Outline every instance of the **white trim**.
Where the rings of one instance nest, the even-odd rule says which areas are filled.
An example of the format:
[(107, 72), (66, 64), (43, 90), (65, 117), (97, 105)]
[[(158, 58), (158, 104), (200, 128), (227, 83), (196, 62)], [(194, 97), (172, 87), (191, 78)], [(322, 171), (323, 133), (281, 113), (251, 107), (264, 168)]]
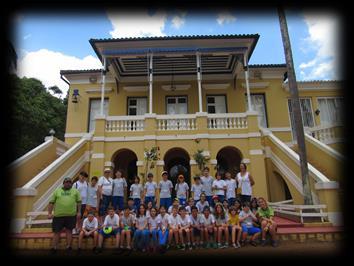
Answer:
[(96, 136), (92, 138), (92, 141), (98, 142), (101, 141), (105, 141), (105, 137), (103, 136)]
[(196, 161), (194, 160), (190, 160), (189, 163), (191, 165), (197, 165)]
[(52, 136), (46, 136), (44, 139), (45, 142), (50, 140), (54, 140), (54, 137)]
[[(173, 85), (175, 86), (175, 90), (178, 91), (184, 91), (189, 90), (190, 87), (191, 89), (191, 85), (189, 84), (175, 84), (177, 85)], [(171, 91), (171, 85), (162, 85), (161, 88), (166, 91)]]
[(114, 163), (110, 161), (106, 161), (104, 164), (105, 167), (113, 167), (114, 169)]
[(9, 168), (13, 168), (18, 167), (27, 161), (40, 153), (49, 147), (53, 142), (54, 138), (51, 138), (49, 139), (35, 148), (25, 154), (11, 163), (8, 167)]
[(335, 189), (339, 189), (339, 183), (335, 181), (329, 181), (327, 182), (316, 182), (315, 185), (315, 189), (318, 190)]
[(143, 166), (144, 165), (144, 161), (136, 161), (136, 166)]
[(264, 149), (265, 153), (265, 157), (267, 158), (271, 158), (271, 152), (272, 154), (271, 147), (267, 146), (265, 146)]
[(215, 165), (217, 165), (218, 161), (217, 163), (217, 159), (211, 159), (210, 162), (210, 164)]
[(156, 165), (159, 166), (164, 166), (165, 164), (166, 163), (162, 160), (158, 160), (157, 162), (156, 160)]
[(196, 117), (207, 117), (208, 115), (208, 113), (206, 112), (197, 112), (195, 113)]
[(290, 148), (291, 148), (295, 145), (296, 145), (297, 142), (296, 141), (293, 141), (289, 142), (283, 142)]
[(50, 198), (56, 189), (60, 187), (61, 186), (63, 181), (67, 176), (72, 177), (83, 167), (85, 163), (89, 162), (89, 153), (87, 150), (67, 171), (57, 179), (55, 183), (33, 204), (33, 210), (36, 211), (41, 211), (45, 209), (49, 203)]
[(64, 154), (67, 149), (62, 149), (64, 148), (57, 147), (56, 150), (56, 154), (59, 156), (63, 154), (63, 152)]
[[(99, 88), (95, 88), (97, 89), (86, 89), (85, 92), (88, 93), (101, 93), (101, 89)], [(105, 88), (105, 93), (109, 93), (113, 91), (113, 89), (111, 88)]]
[[(338, 82), (334, 81), (333, 82), (323, 81), (310, 81), (308, 82), (297, 82), (298, 90), (301, 91), (330, 91), (337, 90), (341, 89)], [(289, 85), (288, 83), (284, 83), (283, 82), (282, 87), (285, 91), (289, 91)]]
[[(263, 89), (269, 87), (270, 82), (252, 82), (254, 83), (249, 83), (249, 88), (251, 89), (260, 88), (258, 89)], [(246, 84), (244, 83), (241, 84), (242, 88), (246, 88)]]
[[(79, 79), (79, 78), (74, 79), (69, 77), (71, 75), (82, 75), (78, 73), (79, 74), (71, 74), (63, 75), (69, 80), (71, 85), (88, 84), (90, 84), (92, 87), (93, 83), (91, 82), (90, 82), (89, 78), (94, 75), (97, 76), (97, 80), (94, 84), (101, 84), (102, 82), (102, 77), (101, 73), (93, 73), (95, 74), (89, 73), (84, 73), (87, 77)], [(115, 82), (114, 78), (108, 76), (110, 76), (107, 72), (106, 77), (106, 83), (113, 83)]]
[(63, 146), (63, 147), (68, 149), (69, 147), (70, 149), (70, 145), (66, 143), (65, 142), (60, 140), (61, 139), (56, 139), (57, 143), (59, 146)]
[(94, 159), (95, 158), (105, 158), (105, 154), (103, 153), (93, 153), (91, 157)]
[(321, 150), (327, 154), (331, 156), (340, 161), (342, 161), (346, 158), (344, 156), (332, 148), (325, 144), (324, 144), (320, 141), (307, 134), (305, 134), (305, 139), (307, 140)]
[(94, 120), (98, 120), (101, 119), (105, 120), (106, 119), (106, 115), (102, 114), (104, 115), (100, 114), (96, 114), (94, 118)]
[(247, 158), (244, 158), (244, 160), (243, 158), (241, 162), (246, 164), (250, 164), (251, 162), (251, 160)]
[(145, 86), (123, 86), (123, 90), (127, 91), (128, 92), (147, 92), (148, 90), (148, 86), (144, 85)]
[(327, 212), (329, 222), (333, 224), (335, 226), (341, 226), (345, 225), (343, 223), (343, 216), (341, 212)]
[(20, 218), (16, 219), (11, 219), (11, 232), (14, 233), (21, 233), (22, 231), (25, 227), (26, 223), (26, 219), (24, 218)]
[(65, 133), (64, 137), (67, 138), (79, 138), (83, 137), (86, 133), (86, 132), (82, 133)]
[(38, 192), (37, 189), (33, 188), (29, 187), (31, 188), (24, 188), (20, 187), (22, 188), (17, 188), (15, 189), (13, 194), (15, 195), (13, 196), (36, 196)]
[(249, 150), (249, 154), (252, 155), (263, 155), (263, 150), (259, 149), (252, 149), (254, 150)]
[(344, 142), (344, 139), (342, 138), (332, 138), (334, 139), (325, 140), (323, 143), (327, 145), (332, 144)]
[(287, 132), (291, 131), (291, 127), (273, 127), (271, 128), (267, 128), (270, 130), (274, 132)]
[(230, 85), (230, 83), (216, 83), (214, 84), (203, 84), (202, 87), (203, 89), (208, 90), (223, 90), (227, 89)]
[(68, 150), (61, 156), (53, 162), (42, 171), (33, 178), (23, 186), (23, 188), (27, 188), (31, 187), (35, 188), (42, 182), (53, 172), (59, 167), (61, 166), (64, 161), (68, 159), (71, 155), (81, 148), (88, 141), (84, 138), (81, 139), (81, 140), (76, 143)]

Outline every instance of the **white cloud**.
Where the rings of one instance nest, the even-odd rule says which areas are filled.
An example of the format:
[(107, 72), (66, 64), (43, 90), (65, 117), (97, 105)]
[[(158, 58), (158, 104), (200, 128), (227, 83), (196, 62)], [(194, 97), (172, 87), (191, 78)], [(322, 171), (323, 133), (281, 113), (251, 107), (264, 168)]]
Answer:
[(172, 22), (172, 26), (176, 29), (178, 29), (185, 24), (185, 17), (187, 13), (182, 11), (181, 13), (180, 11), (180, 15), (177, 15), (173, 17)]
[(46, 49), (42, 49), (32, 52), (26, 52), (23, 58), (18, 60), (18, 68), (17, 73), (20, 78), (25, 76), (29, 78), (31, 77), (39, 79), (47, 87), (57, 85), (63, 92), (63, 96), (65, 96), (68, 89), (68, 85), (64, 81), (60, 79), (60, 70), (67, 70), (92, 69), (101, 68), (101, 64), (99, 60), (91, 55), (85, 57), (81, 59), (76, 57), (63, 54), (59, 52), (52, 51)]
[(225, 12), (221, 12), (219, 14), (218, 12), (217, 21), (219, 25), (223, 25), (225, 23), (230, 23), (236, 21), (236, 17), (232, 15), (231, 14), (230, 12), (226, 11)]
[(145, 11), (130, 12), (118, 11), (108, 11), (107, 13), (113, 27), (113, 30), (109, 32), (113, 38), (137, 37), (152, 36), (165, 36), (164, 29), (167, 17), (166, 12), (162, 11), (158, 11), (153, 14), (149, 14), (147, 10)]
[(304, 39), (303, 44), (306, 47), (299, 47), (305, 53), (312, 51), (316, 52), (314, 58), (307, 62), (302, 62), (299, 67), (302, 71), (300, 72), (302, 79), (336, 79), (340, 78), (338, 74), (339, 60), (338, 42), (339, 36), (339, 23), (338, 18), (330, 14), (305, 14), (304, 16), (308, 29), (308, 37)]
[(23, 39), (26, 40), (32, 36), (32, 34), (28, 34), (24, 36)]

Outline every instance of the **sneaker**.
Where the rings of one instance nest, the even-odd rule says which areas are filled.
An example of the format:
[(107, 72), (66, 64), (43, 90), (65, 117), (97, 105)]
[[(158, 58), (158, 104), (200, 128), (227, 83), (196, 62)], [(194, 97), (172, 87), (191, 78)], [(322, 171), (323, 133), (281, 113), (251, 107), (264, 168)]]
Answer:
[(224, 248), (229, 248), (229, 244), (227, 243), (225, 243)]
[(217, 246), (220, 250), (222, 248), (224, 247), (220, 244), (222, 243), (218, 243)]
[(75, 235), (79, 234), (79, 230), (75, 228), (72, 230), (72, 234)]
[(250, 244), (255, 247), (257, 246), (257, 243), (256, 242), (252, 240), (251, 242), (250, 240)]
[(245, 245), (245, 241), (243, 240), (241, 240), (241, 247), (244, 247)]
[(237, 248), (241, 248), (241, 245), (238, 241), (236, 244)]
[(178, 243), (176, 246), (176, 250), (177, 248), (178, 250), (182, 248), (181, 247)]
[(261, 240), (261, 245), (262, 247), (266, 246), (266, 240), (264, 239)]
[(216, 249), (218, 248), (216, 247), (218, 247), (216, 242), (214, 243), (213, 244), (213, 248)]
[(278, 247), (278, 241), (274, 240), (272, 242), (272, 247)]
[(181, 250), (185, 250), (185, 244), (182, 244), (181, 246)]
[(193, 249), (191, 244), (188, 244), (188, 249), (191, 250)]
[(208, 249), (212, 246), (210, 246), (211, 244), (210, 243), (206, 243), (205, 246), (206, 249)]

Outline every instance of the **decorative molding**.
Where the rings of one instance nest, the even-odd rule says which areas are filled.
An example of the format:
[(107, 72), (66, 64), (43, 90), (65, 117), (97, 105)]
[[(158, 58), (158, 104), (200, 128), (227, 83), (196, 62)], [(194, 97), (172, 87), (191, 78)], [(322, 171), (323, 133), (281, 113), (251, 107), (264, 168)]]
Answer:
[(344, 156), (332, 148), (318, 140), (307, 134), (305, 134), (305, 139), (307, 140), (321, 150), (327, 154), (337, 159), (338, 160), (342, 161), (346, 158)]
[(114, 169), (114, 163), (110, 161), (106, 161), (104, 164), (105, 167), (113, 167)]
[[(256, 82), (252, 83), (249, 83), (249, 88), (252, 89), (258, 88), (261, 89), (269, 87), (270, 82)], [(243, 83), (240, 85), (244, 88), (246, 88), (246, 84), (244, 83)]]
[(203, 83), (205, 84), (202, 84), (203, 89), (208, 90), (223, 90), (227, 89), (230, 85), (230, 83), (221, 83), (207, 84)]
[(144, 161), (136, 161), (136, 166), (143, 166), (144, 165)]
[(327, 182), (316, 182), (315, 185), (315, 189), (317, 190), (334, 189), (339, 189), (339, 183), (335, 181), (329, 181)]
[(96, 142), (102, 141), (105, 141), (105, 137), (103, 136), (96, 136), (91, 139)]
[(36, 196), (38, 192), (37, 189), (30, 187), (28, 188), (16, 188), (14, 191), (14, 196)]
[(86, 132), (84, 133), (65, 133), (64, 137), (67, 138), (79, 138), (83, 137), (86, 133)]
[(246, 164), (250, 164), (251, 161), (249, 160), (251, 159), (245, 158), (241, 160), (241, 162)]
[[(88, 93), (101, 93), (101, 89), (100, 88), (96, 88), (94, 89), (86, 89), (85, 92)], [(105, 91), (105, 93), (109, 93), (113, 91), (113, 89), (111, 88), (107, 88), (103, 91)]]
[(273, 127), (271, 128), (267, 128), (270, 130), (274, 132), (290, 132), (292, 131), (291, 127)]
[(104, 119), (105, 120), (106, 119), (106, 115), (96, 114), (94, 118), (96, 120), (100, 119)]
[(127, 91), (128, 92), (147, 92), (148, 90), (148, 86), (146, 85), (142, 86), (123, 86), (123, 90)]
[(218, 161), (217, 163), (217, 159), (211, 159), (210, 162), (210, 164), (215, 165), (217, 165)]
[(254, 150), (249, 150), (249, 154), (252, 155), (263, 155), (263, 150), (261, 149), (252, 149)]
[(190, 165), (197, 165), (196, 161), (195, 160), (191, 160), (189, 161)]
[(93, 153), (91, 157), (94, 159), (95, 158), (104, 158), (105, 156), (105, 154), (103, 153)]
[(157, 162), (156, 160), (156, 165), (159, 166), (164, 166), (165, 164), (166, 163), (162, 160), (158, 160)]
[[(189, 84), (174, 84), (176, 92), (177, 91), (181, 91), (190, 90), (188, 89), (192, 86)], [(171, 85), (162, 85), (161, 88), (166, 91), (171, 91)]]

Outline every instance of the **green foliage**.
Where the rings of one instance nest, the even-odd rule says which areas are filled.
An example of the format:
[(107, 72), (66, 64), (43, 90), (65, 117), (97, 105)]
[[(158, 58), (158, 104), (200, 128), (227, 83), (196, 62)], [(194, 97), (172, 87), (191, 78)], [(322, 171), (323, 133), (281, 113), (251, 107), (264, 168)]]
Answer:
[(159, 147), (155, 146), (150, 149), (150, 150), (146, 148), (144, 150), (145, 169), (145, 173), (141, 173), (143, 184), (145, 184), (148, 173), (150, 171), (155, 167), (157, 159), (158, 161), (160, 156), (159, 151)]
[[(11, 77), (13, 84), (13, 90), (10, 95), (10, 100), (12, 109), (11, 112), (10, 122), (13, 129), (11, 133), (11, 140), (14, 145), (13, 158), (10, 159), (14, 160), (44, 142), (44, 137), (48, 135), (50, 129), (54, 128), (56, 137), (62, 140), (64, 139), (65, 126), (66, 121), (67, 99), (61, 99), (52, 95), (39, 80), (32, 78), (20, 78), (13, 74)], [(50, 89), (55, 94), (62, 94), (59, 88), (54, 86)]]
[(197, 164), (200, 171), (200, 173), (201, 173), (206, 164), (209, 160), (209, 158), (206, 158), (203, 154), (204, 151), (199, 149), (193, 154), (193, 157)]

